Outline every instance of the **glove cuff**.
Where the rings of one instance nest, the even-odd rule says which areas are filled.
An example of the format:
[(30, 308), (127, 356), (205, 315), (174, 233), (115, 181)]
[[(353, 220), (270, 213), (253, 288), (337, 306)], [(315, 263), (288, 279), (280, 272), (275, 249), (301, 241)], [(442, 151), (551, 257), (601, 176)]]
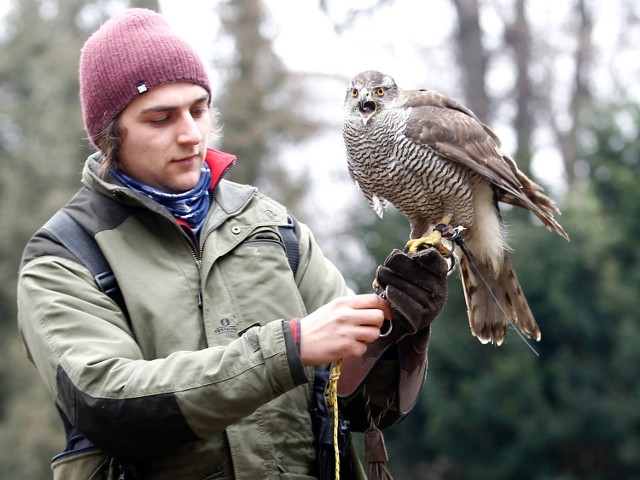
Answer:
[(412, 335), (407, 336), (397, 342), (399, 362), (398, 408), (401, 415), (404, 415), (410, 411), (416, 403), (426, 379), (427, 367), (427, 353), (430, 334), (430, 326)]

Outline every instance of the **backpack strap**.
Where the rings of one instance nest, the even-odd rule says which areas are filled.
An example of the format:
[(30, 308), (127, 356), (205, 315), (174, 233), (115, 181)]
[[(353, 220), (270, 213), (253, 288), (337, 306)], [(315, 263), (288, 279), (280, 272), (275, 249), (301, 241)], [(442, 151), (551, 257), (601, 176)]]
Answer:
[(286, 253), (289, 264), (294, 276), (296, 274), (299, 261), (299, 246), (298, 242), (299, 240), (298, 235), (299, 237), (297, 222), (294, 217), (288, 214), (287, 217), (288, 224), (285, 226), (279, 226), (278, 228), (283, 240)]
[(126, 312), (124, 302), (118, 285), (114, 275), (103, 253), (94, 238), (74, 219), (65, 210), (59, 210), (43, 227), (61, 244), (71, 252), (92, 274), (96, 283), (101, 291), (110, 297)]

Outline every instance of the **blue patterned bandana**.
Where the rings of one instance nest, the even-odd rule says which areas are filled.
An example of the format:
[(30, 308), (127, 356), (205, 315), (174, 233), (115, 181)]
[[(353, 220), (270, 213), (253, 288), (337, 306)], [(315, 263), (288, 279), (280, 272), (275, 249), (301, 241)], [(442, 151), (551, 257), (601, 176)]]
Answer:
[(193, 189), (183, 192), (174, 194), (163, 192), (133, 179), (122, 172), (114, 168), (111, 169), (112, 175), (116, 178), (124, 185), (132, 190), (144, 195), (162, 205), (175, 217), (183, 221), (196, 233), (199, 231), (203, 224), (210, 206), (209, 188), (211, 183), (211, 173), (209, 167), (206, 162), (202, 165), (200, 178), (197, 185)]

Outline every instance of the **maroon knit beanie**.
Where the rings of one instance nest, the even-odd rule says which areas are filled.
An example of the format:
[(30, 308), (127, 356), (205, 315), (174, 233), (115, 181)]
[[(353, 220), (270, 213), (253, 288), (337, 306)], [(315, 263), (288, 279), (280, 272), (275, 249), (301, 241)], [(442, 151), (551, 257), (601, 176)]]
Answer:
[(160, 84), (177, 81), (187, 81), (200, 85), (211, 94), (210, 84), (203, 62), (193, 48), (171, 31), (167, 23), (158, 13), (146, 9), (132, 8), (111, 18), (87, 40), (81, 52), (79, 77), (80, 83), (80, 96), (85, 128), (91, 141), (95, 144), (96, 137), (110, 121), (114, 118), (137, 96)]

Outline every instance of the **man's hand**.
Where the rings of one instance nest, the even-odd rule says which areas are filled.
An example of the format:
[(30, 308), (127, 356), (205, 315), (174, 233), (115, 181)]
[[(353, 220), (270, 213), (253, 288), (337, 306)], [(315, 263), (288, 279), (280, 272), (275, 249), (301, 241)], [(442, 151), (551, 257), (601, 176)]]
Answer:
[(332, 362), (338, 359), (353, 356), (361, 356), (366, 350), (368, 344), (378, 339), (380, 335), (380, 329), (385, 318), (390, 319), (393, 314), (389, 303), (379, 296), (374, 294), (368, 294), (337, 298), (300, 320), (300, 356), (304, 365), (318, 365)]

